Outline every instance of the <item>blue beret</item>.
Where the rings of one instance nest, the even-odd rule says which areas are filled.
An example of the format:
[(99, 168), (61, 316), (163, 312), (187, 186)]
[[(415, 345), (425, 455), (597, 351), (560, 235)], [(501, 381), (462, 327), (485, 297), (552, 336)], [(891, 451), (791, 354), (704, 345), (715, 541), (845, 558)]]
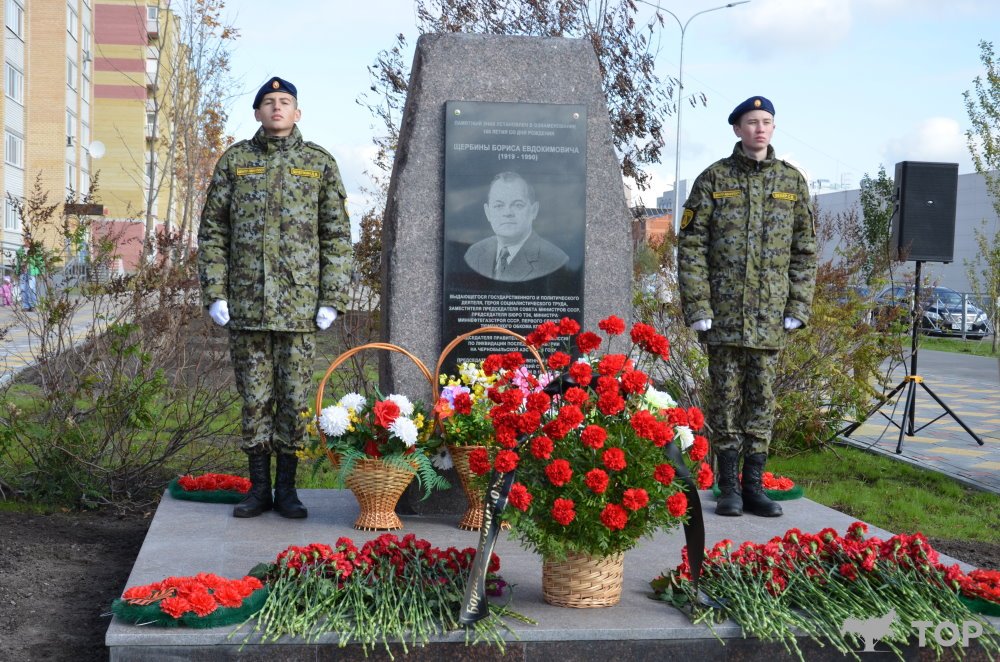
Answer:
[(743, 114), (755, 110), (763, 110), (775, 116), (775, 110), (771, 101), (764, 97), (760, 96), (756, 96), (747, 99), (736, 107), (728, 117), (728, 124), (735, 125)]
[(258, 109), (264, 96), (267, 94), (277, 92), (284, 92), (289, 94), (297, 99), (297, 91), (295, 86), (291, 83), (279, 77), (273, 77), (259, 89), (254, 99), (253, 105), (253, 109)]

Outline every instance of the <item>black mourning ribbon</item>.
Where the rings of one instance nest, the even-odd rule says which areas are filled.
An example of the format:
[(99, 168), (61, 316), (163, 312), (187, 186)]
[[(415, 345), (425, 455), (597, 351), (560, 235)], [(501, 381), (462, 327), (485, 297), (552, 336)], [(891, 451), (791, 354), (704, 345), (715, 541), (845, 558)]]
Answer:
[[(500, 517), (507, 504), (508, 498), (517, 470), (500, 475), (494, 470), (491, 475), (484, 499), (484, 516), (475, 558), (471, 567), (459, 616), (459, 623), (464, 626), (471, 625), (488, 616), (489, 606), (486, 594), (486, 580), (489, 563), (501, 525)], [(694, 594), (698, 596), (698, 585), (704, 557), (705, 538), (704, 521), (697, 485), (684, 461), (677, 443), (672, 442), (666, 445), (664, 453), (673, 465), (687, 497), (689, 518), (683, 527), (691, 571)], [(564, 373), (545, 387), (544, 391), (551, 396), (563, 394), (566, 389), (576, 385), (573, 379)], [(517, 442), (516, 451), (527, 440), (529, 435), (522, 435)]]

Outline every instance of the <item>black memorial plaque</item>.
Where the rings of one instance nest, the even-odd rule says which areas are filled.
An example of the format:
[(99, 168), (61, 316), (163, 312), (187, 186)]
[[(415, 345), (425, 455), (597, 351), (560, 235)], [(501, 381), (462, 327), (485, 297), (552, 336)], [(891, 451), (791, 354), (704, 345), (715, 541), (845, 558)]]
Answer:
[[(446, 103), (442, 347), (457, 336), (485, 326), (500, 326), (525, 336), (543, 321), (567, 317), (583, 323), (583, 294), (586, 233), (586, 108), (582, 105), (450, 101)], [(479, 334), (457, 347), (445, 365), (452, 372), (457, 363), (480, 360), (492, 353), (524, 350), (519, 340), (503, 334)]]

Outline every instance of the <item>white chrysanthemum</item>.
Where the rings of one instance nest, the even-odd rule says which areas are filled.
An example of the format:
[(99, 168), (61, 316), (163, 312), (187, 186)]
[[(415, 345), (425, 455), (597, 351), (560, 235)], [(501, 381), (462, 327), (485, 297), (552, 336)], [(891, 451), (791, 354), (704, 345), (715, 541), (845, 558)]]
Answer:
[(650, 409), (659, 410), (673, 408), (677, 406), (676, 401), (667, 392), (658, 390), (649, 385), (644, 395), (645, 402)]
[(674, 429), (676, 433), (675, 438), (679, 440), (682, 451), (687, 450), (694, 442), (694, 435), (691, 429), (687, 426), (678, 426)]
[(411, 447), (415, 445), (418, 437), (418, 430), (416, 425), (411, 419), (400, 416), (395, 419), (389, 426), (389, 433), (404, 442), (407, 447)]
[(324, 408), (321, 412), (318, 418), (318, 424), (320, 428), (326, 434), (333, 437), (340, 437), (347, 429), (350, 423), (350, 416), (347, 408), (341, 405), (334, 405)]
[(358, 412), (364, 409), (366, 405), (366, 398), (363, 396), (355, 392), (351, 392), (343, 396), (340, 400), (338, 404), (348, 409)]
[(395, 403), (399, 407), (401, 416), (406, 417), (411, 416), (414, 410), (414, 407), (412, 403), (405, 395), (397, 394), (391, 394), (386, 399)]
[(450, 469), (454, 466), (452, 458), (446, 447), (441, 447), (437, 453), (430, 458), (432, 463), (438, 470), (446, 470)]

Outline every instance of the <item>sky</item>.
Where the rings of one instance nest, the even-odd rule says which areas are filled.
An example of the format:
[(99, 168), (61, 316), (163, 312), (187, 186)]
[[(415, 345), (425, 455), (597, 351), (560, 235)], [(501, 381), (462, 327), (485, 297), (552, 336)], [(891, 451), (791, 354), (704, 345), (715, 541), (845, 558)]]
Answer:
[[(736, 138), (725, 120), (734, 107), (748, 97), (762, 95), (771, 100), (776, 108), (774, 144), (777, 155), (799, 166), (820, 192), (857, 187), (865, 174), (875, 177), (883, 165), (891, 178), (898, 161), (935, 161), (959, 163), (959, 174), (974, 172), (965, 134), (970, 125), (962, 94), (985, 72), (978, 43), (984, 39), (1000, 47), (1000, 1), (980, 0), (755, 0), (738, 6), (696, 14), (726, 4), (719, 0), (658, 0), (669, 11), (656, 46), (656, 68), (661, 79), (676, 79), (681, 52), (681, 24), (686, 24), (683, 43), (684, 99), (706, 97), (707, 104), (685, 105), (681, 115), (680, 179), (690, 181), (712, 162), (731, 153)], [(256, 129), (251, 107), (254, 94), (272, 75), (282, 76), (297, 86), (302, 117), (299, 125), (304, 137), (325, 147), (337, 158), (349, 196), (349, 210), (356, 225), (368, 201), (363, 193), (374, 150), (371, 140), (379, 127), (357, 100), (370, 86), (368, 69), (380, 50), (392, 47), (397, 32), (406, 35), (408, 48), (403, 60), (409, 65), (417, 36), (412, 0), (317, 3), (313, 0), (242, 0), (227, 5), (228, 21), (241, 31), (232, 52), (231, 71), (236, 80), (227, 130), (238, 139), (250, 137)], [(640, 194), (647, 207), (674, 186), (677, 115), (667, 118), (662, 163), (650, 167), (653, 186)], [(640, 17), (651, 17), (655, 9), (640, 3)]]

